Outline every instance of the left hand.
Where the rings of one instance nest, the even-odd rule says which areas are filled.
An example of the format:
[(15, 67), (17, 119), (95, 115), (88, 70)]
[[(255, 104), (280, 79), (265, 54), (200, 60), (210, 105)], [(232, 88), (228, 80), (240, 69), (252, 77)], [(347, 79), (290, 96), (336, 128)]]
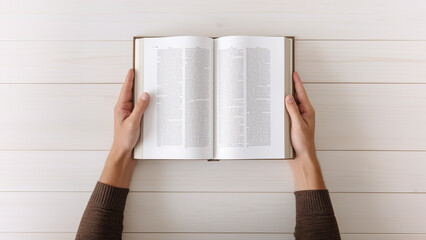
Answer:
[(116, 105), (114, 109), (114, 138), (111, 152), (112, 151), (116, 151), (120, 153), (130, 153), (135, 146), (139, 138), (140, 134), (140, 129), (142, 116), (144, 112), (147, 108), (149, 103), (150, 97), (148, 93), (143, 93), (138, 99), (132, 111), (133, 104), (132, 101), (132, 96), (133, 80), (134, 76), (133, 69), (130, 69), (127, 74), (125, 81), (122, 87), (120, 95)]
[(132, 156), (132, 151), (136, 144), (140, 136), (141, 119), (144, 112), (148, 106), (150, 98), (149, 94), (145, 92), (140, 97), (133, 108), (132, 96), (133, 80), (134, 76), (133, 69), (130, 69), (127, 74), (125, 81), (122, 87), (120, 95), (114, 110), (114, 136), (112, 148), (109, 154), (102, 174), (99, 181), (106, 184), (117, 187), (125, 188), (129, 187), (132, 176), (136, 163)]

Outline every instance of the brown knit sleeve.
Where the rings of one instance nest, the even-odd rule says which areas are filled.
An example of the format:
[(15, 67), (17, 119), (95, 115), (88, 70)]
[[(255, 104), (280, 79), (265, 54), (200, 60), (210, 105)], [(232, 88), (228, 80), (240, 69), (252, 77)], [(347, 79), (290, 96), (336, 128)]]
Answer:
[(341, 240), (338, 225), (334, 213), (328, 190), (307, 190), (305, 191), (295, 191), (296, 201), (296, 226), (294, 235), (295, 235), (296, 240)]
[(76, 236), (76, 240), (118, 240), (122, 239), (123, 224), (122, 224), (124, 215), (123, 214), (129, 189), (114, 187), (98, 182), (95, 187), (84, 213)]

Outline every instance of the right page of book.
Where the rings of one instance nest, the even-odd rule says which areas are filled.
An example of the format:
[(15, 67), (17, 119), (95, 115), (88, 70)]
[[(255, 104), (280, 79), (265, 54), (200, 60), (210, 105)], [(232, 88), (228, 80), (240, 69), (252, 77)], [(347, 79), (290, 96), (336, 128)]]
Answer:
[(265, 159), (284, 158), (284, 138), (285, 125), (284, 121), (285, 109), (284, 103), (285, 93), (284, 85), (285, 65), (285, 58), (284, 37), (229, 36), (215, 39), (215, 154), (215, 159)]

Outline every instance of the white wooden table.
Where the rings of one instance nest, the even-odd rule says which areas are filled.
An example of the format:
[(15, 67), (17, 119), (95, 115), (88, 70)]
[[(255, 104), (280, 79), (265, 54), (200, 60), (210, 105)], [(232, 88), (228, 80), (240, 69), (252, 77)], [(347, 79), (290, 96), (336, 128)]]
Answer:
[[(193, 0), (178, 1), (168, 0), (145, 1), (75, 0), (71, 1), (37, 0), (8, 1), (0, 0), (0, 239), (73, 239), (86, 203), (99, 176), (112, 141), (112, 124), (113, 108), (127, 69), (131, 67), (132, 35), (296, 35), (296, 68), (300, 73), (317, 112), (317, 128), (316, 143), (327, 186), (330, 190), (343, 238), (347, 240), (426, 239), (426, 2), (397, 0), (330, 1), (226, 0), (207, 1)], [(139, 161), (132, 184), (125, 215), (124, 239), (199, 240), (225, 239), (264, 240), (291, 239), (295, 223), (295, 215), (292, 178), (286, 161), (221, 160), (217, 161)]]

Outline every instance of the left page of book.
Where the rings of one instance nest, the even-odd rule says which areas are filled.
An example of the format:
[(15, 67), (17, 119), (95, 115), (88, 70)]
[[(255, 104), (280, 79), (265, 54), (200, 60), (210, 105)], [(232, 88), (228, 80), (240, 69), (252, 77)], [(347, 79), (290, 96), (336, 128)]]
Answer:
[(151, 94), (151, 102), (143, 117), (141, 137), (134, 151), (135, 158), (142, 159), (209, 159), (213, 157), (213, 39), (205, 37), (182, 36), (178, 37), (144, 38), (135, 40), (135, 80), (140, 91), (134, 91), (139, 94), (145, 91)]

